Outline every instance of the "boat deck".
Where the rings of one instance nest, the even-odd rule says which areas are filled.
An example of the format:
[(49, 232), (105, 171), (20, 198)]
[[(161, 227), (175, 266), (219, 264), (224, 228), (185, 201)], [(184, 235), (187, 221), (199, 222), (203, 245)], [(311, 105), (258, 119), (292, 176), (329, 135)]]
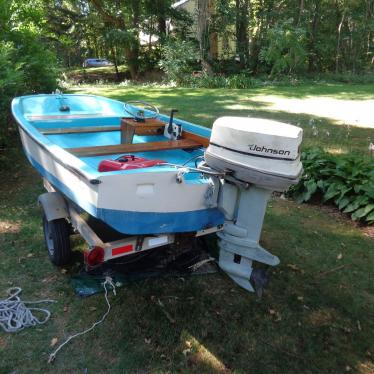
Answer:
[(134, 135), (133, 144), (121, 144), (121, 132), (118, 126), (107, 126), (103, 127), (95, 126), (90, 127), (88, 126), (83, 129), (73, 128), (67, 129), (61, 128), (39, 129), (50, 141), (78, 157), (88, 165), (97, 170), (99, 164), (102, 160), (109, 159), (115, 159), (124, 154), (133, 154), (137, 156), (152, 159), (160, 159), (170, 163), (182, 165), (195, 166), (195, 159), (203, 155), (204, 150), (201, 144), (192, 139), (183, 139), (176, 141), (171, 141), (163, 135), (156, 135), (146, 136)]
[[(164, 127), (169, 121), (169, 117), (161, 114), (156, 119), (148, 118), (145, 122), (136, 122), (131, 117), (127, 119), (121, 102), (89, 95), (37, 95), (23, 98), (20, 105), (24, 119), (46, 139), (75, 156), (97, 172), (99, 163), (103, 160), (109, 159), (113, 160), (123, 155), (133, 155), (144, 158), (162, 160), (167, 163), (194, 167), (197, 158), (203, 155), (204, 149), (208, 146), (210, 131), (195, 125), (175, 118), (173, 123), (183, 126), (182, 139), (176, 140), (171, 140), (163, 135)], [(147, 170), (157, 172), (166, 166), (155, 166)], [(192, 179), (200, 179), (199, 173), (189, 173)], [(66, 113), (61, 111), (62, 106), (70, 109)], [(129, 172), (124, 170), (114, 172), (123, 173)], [(125, 130), (124, 124), (129, 124)]]

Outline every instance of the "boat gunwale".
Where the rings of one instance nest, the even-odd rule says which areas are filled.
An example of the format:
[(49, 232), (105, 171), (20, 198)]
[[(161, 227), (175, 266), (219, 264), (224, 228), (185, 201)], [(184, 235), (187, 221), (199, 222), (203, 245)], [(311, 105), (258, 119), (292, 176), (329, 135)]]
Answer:
[[(102, 183), (102, 179), (107, 176), (120, 174), (125, 175), (136, 174), (141, 172), (145, 173), (152, 172), (175, 172), (175, 167), (165, 166), (160, 170), (160, 166), (143, 169), (134, 169), (123, 171), (115, 171), (103, 173), (98, 172), (91, 166), (83, 161), (77, 156), (71, 153), (66, 149), (54, 143), (44, 134), (42, 129), (38, 129), (26, 116), (20, 109), (21, 100), (28, 98), (39, 97), (47, 97), (52, 96), (52, 94), (40, 94), (36, 95), (28, 95), (16, 97), (12, 100), (11, 106), (12, 110), (12, 114), (17, 124), (24, 132), (28, 136), (34, 141), (54, 159), (58, 163), (76, 175), (83, 178), (91, 184), (98, 184)], [(57, 147), (62, 154), (65, 154), (66, 157), (81, 161), (90, 170), (84, 171), (76, 165), (70, 165), (62, 160), (62, 157), (57, 156), (49, 147)], [(211, 130), (205, 127), (175, 118), (175, 122), (183, 125), (187, 125), (189, 131), (199, 130), (206, 134), (198, 134), (209, 139), (208, 133), (210, 134)], [(123, 104), (121, 101), (111, 99), (95, 95), (83, 94), (67, 94), (66, 96), (75, 96), (92, 97)], [(160, 120), (168, 121), (169, 117), (160, 113), (159, 116)], [(105, 132), (105, 126), (103, 126), (103, 132)]]

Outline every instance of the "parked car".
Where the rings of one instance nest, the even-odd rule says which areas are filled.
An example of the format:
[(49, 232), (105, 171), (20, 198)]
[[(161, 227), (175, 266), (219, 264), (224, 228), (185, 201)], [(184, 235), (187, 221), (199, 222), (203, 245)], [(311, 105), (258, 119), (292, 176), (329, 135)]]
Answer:
[(83, 61), (83, 67), (87, 68), (88, 67), (99, 67), (114, 66), (112, 65), (114, 64), (106, 59), (90, 58)]

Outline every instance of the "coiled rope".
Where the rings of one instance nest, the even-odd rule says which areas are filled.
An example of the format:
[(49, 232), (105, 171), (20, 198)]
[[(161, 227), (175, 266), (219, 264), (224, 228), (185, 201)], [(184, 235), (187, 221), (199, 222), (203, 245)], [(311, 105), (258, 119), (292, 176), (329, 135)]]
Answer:
[[(42, 308), (30, 308), (25, 305), (28, 304), (53, 303), (57, 301), (47, 299), (43, 300), (29, 301), (22, 301), (19, 295), (22, 291), (22, 288), (18, 287), (12, 287), (7, 290), (8, 298), (0, 300), (0, 327), (6, 332), (13, 333), (24, 329), (24, 328), (46, 323), (49, 319), (51, 315), (49, 310)], [(46, 314), (44, 319), (40, 319), (33, 315), (32, 310)]]
[(95, 328), (98, 325), (103, 322), (109, 313), (111, 309), (111, 305), (108, 298), (108, 292), (107, 285), (110, 285), (113, 291), (113, 294), (116, 295), (116, 289), (115, 285), (112, 280), (112, 278), (107, 276), (103, 285), (105, 292), (105, 298), (108, 308), (100, 320), (94, 323), (93, 323), (91, 327), (83, 331), (70, 336), (51, 353), (49, 357), (48, 363), (52, 363), (56, 357), (57, 354), (68, 342), (77, 337), (85, 334), (89, 332)]

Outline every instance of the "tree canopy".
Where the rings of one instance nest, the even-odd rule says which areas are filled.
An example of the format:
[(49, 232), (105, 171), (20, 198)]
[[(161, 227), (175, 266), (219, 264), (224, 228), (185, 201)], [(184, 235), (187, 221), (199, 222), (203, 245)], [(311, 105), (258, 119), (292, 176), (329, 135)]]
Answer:
[[(202, 70), (209, 72), (230, 72), (225, 67), (231, 63), (231, 70), (242, 71), (252, 74), (263, 73), (271, 75), (322, 72), (349, 72), (357, 73), (369, 70), (373, 68), (374, 0), (189, 0), (189, 13), (180, 6), (175, 6), (174, 0), (0, 0), (0, 27), (1, 39), (22, 44), (22, 38), (36, 37), (43, 45), (44, 50), (50, 50), (57, 56), (62, 66), (80, 66), (86, 57), (102, 57), (111, 59), (116, 65), (125, 63), (132, 78), (137, 78), (140, 71), (157, 67), (162, 56), (162, 49), (171, 39), (174, 43), (180, 40), (196, 43)], [(217, 56), (217, 44), (222, 52)], [(229, 43), (235, 47), (228, 48)]]

